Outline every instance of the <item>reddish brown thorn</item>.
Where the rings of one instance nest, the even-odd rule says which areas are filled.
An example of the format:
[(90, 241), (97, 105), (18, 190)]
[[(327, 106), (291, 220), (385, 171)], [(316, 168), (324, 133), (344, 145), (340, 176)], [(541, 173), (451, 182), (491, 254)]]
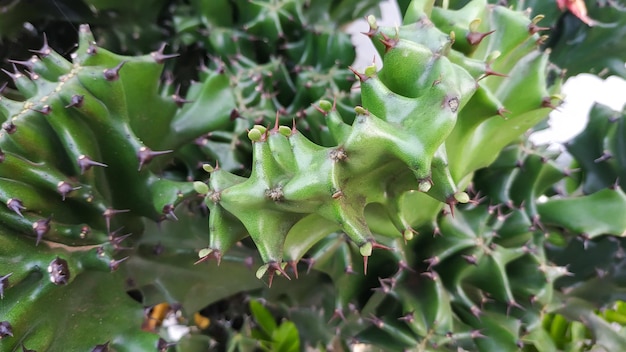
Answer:
[(598, 163), (606, 161), (612, 158), (613, 157), (611, 153), (608, 151), (603, 151), (602, 155), (599, 157), (595, 159), (594, 158), (594, 163)]
[(119, 79), (119, 72), (126, 62), (127, 61), (121, 61), (118, 65), (112, 68), (103, 70), (103, 74), (104, 78), (108, 81), (114, 81), (118, 79)]
[(51, 113), (52, 109), (50, 105), (45, 105), (40, 108), (42, 109), (31, 109), (34, 111), (42, 114), (47, 116), (48, 115)]
[(510, 114), (511, 112), (503, 107), (499, 107), (501, 108), (498, 108), (496, 114), (500, 116), (504, 119), (506, 120), (508, 117), (507, 118), (506, 114)]
[(275, 121), (274, 128), (273, 127), (272, 131), (277, 132), (279, 128), (279, 122), (280, 112), (278, 111), (276, 111)]
[(103, 344), (97, 345), (90, 351), (92, 352), (109, 352), (109, 345), (110, 341), (108, 341)]
[(371, 313), (369, 318), (366, 318), (366, 320), (370, 320), (369, 321), (378, 328), (381, 329), (384, 327), (384, 321), (380, 318), (379, 318), (372, 314)]
[(357, 76), (360, 82), (365, 82), (369, 77), (363, 73), (358, 72), (358, 71), (351, 66), (347, 67)]
[(550, 29), (549, 27), (545, 27), (537, 26), (537, 24), (533, 22), (530, 22), (532, 23), (528, 25), (528, 31), (530, 35), (533, 35), (541, 31), (551, 30)]
[(174, 212), (175, 208), (173, 204), (167, 204), (163, 206), (162, 213), (167, 217), (169, 217), (175, 220), (176, 221), (178, 221), (178, 219)]
[(386, 278), (384, 279), (379, 277), (378, 280), (380, 284), (380, 287), (371, 289), (377, 291), (379, 291), (385, 294), (387, 294), (391, 292), (395, 286), (397, 281), (394, 277)]
[(157, 343), (157, 348), (158, 352), (165, 352), (171, 347), (176, 345), (176, 343), (171, 342), (173, 343), (168, 342), (162, 338), (159, 338), (158, 342)]
[(131, 210), (127, 209), (123, 210), (118, 210), (110, 208), (108, 208), (103, 212), (103, 216), (105, 219), (106, 226), (107, 228), (107, 232), (110, 232), (110, 222), (111, 220), (116, 214), (129, 212)]
[(490, 68), (492, 67), (487, 66), (485, 70), (485, 73), (477, 80), (480, 80), (486, 77), (493, 76), (504, 77), (508, 77), (508, 75), (494, 71)]
[(386, 34), (382, 33), (382, 39), (380, 39), (380, 41), (385, 47), (385, 53), (392, 49), (398, 44), (399, 40), (397, 39), (393, 39), (388, 37)]
[(473, 305), (470, 309), (471, 314), (475, 316), (476, 318), (480, 319), (480, 315), (482, 315), (482, 310), (478, 307), (479, 306)]
[(395, 275), (396, 276), (402, 272), (406, 270), (407, 271), (415, 273), (414, 272), (416, 271), (410, 267), (404, 260), (400, 260), (398, 263), (398, 270)]
[(126, 250), (131, 249), (133, 248), (127, 247), (122, 247), (121, 244), (125, 239), (133, 235), (131, 234), (133, 233), (129, 233), (124, 235), (118, 236), (110, 235), (109, 237), (109, 241), (115, 250)]
[(98, 49), (96, 45), (94, 43), (90, 43), (87, 49), (86, 50), (87, 55), (93, 56), (93, 55), (97, 54)]
[(440, 259), (436, 256), (432, 257), (424, 260), (425, 261), (423, 262), (428, 264), (427, 271), (431, 271), (432, 267), (433, 267), (440, 263)]
[(15, 133), (17, 130), (17, 126), (13, 123), (12, 119), (11, 121), (7, 121), (2, 124), (2, 129), (3, 129), (7, 132), (5, 133), (11, 134)]
[(495, 32), (495, 30), (491, 30), (493, 31), (485, 32), (486, 33), (478, 32), (471, 32), (466, 35), (466, 38), (469, 44), (473, 46), (480, 44), (483, 39), (489, 35)]
[(1, 70), (14, 81), (21, 77), (22, 77), (22, 75), (14, 64), (12, 64), (14, 73), (4, 69)]
[(474, 255), (463, 255), (461, 256), (468, 264), (473, 265), (477, 265), (477, 261), (478, 261), (477, 257)]
[(47, 36), (44, 32), (43, 37), (43, 43), (42, 47), (38, 50), (28, 50), (40, 56), (40, 58), (43, 58), (49, 55), (52, 51), (48, 44)]
[(614, 190), (618, 190), (620, 187), (619, 176), (610, 187), (609, 185), (609, 189)]
[(26, 209), (24, 206), (22, 201), (16, 198), (11, 198), (7, 200), (6, 204), (9, 210), (11, 210), (16, 213), (21, 217), (23, 217), (21, 211)]
[(397, 319), (403, 321), (404, 321), (410, 324), (412, 324), (415, 320), (415, 316), (413, 311), (411, 311), (402, 316)]
[(119, 269), (120, 264), (128, 259), (129, 258), (128, 256), (118, 260), (111, 260), (109, 264), (109, 269), (110, 267), (111, 272), (113, 272)]
[(212, 250), (209, 254), (201, 258), (195, 262), (194, 261), (194, 265), (196, 265), (203, 262), (208, 261), (215, 258), (218, 266), (220, 265), (222, 256), (220, 251), (216, 250)]
[(556, 107), (553, 103), (552, 105), (552, 99), (549, 97), (545, 97), (542, 99), (541, 106), (541, 107), (546, 108), (557, 109), (557, 105)]
[(22, 60), (24, 61), (8, 59), (7, 61), (13, 64), (17, 64), (25, 67), (29, 69), (29, 70), (33, 70), (34, 66), (34, 62), (31, 60)]
[(311, 258), (304, 258), (300, 260), (307, 264), (307, 269), (306, 273), (309, 274), (311, 270), (315, 263), (315, 259)]
[(524, 307), (517, 303), (516, 301), (512, 300), (508, 302), (507, 303), (507, 317), (508, 317), (512, 308), (517, 308), (521, 310), (525, 311)]
[(363, 256), (363, 263), (364, 271), (364, 275), (367, 275), (368, 262), (369, 256)]
[(82, 105), (84, 101), (84, 96), (82, 95), (76, 95), (78, 94), (71, 96), (70, 102), (69, 104), (65, 106), (65, 108), (76, 107), (76, 108), (80, 108)]
[(232, 121), (233, 121), (241, 116), (239, 112), (236, 108), (233, 108), (231, 111), (229, 118), (231, 122)]
[(273, 278), (276, 272), (278, 272), (283, 275), (289, 280), (291, 280), (291, 279), (288, 274), (284, 271), (280, 264), (276, 262), (273, 262), (268, 264), (268, 280), (269, 278), (268, 286), (270, 287), (272, 286)]
[(289, 266), (290, 267), (294, 274), (296, 279), (300, 278), (299, 277), (299, 275), (297, 267), (297, 263), (295, 260), (291, 260), (287, 262)]
[(180, 85), (179, 85), (176, 90), (174, 94), (173, 93), (172, 98), (176, 105), (180, 108), (185, 104), (187, 103), (191, 103), (192, 101), (187, 100), (180, 96)]
[(48, 219), (41, 219), (36, 221), (32, 224), (32, 228), (36, 236), (36, 244), (37, 246), (43, 237), (45, 235), (49, 232), (50, 228), (51, 217), (46, 218)]
[(154, 157), (170, 153), (174, 150), (154, 151), (152, 151), (152, 150), (144, 146), (142, 146), (137, 153), (137, 157), (139, 162), (138, 171), (141, 171), (142, 167), (150, 162)]
[(158, 50), (153, 52), (150, 54), (155, 61), (155, 62), (159, 64), (163, 64), (165, 60), (171, 59), (179, 56), (179, 54), (164, 54), (164, 50), (167, 44), (166, 43), (162, 43)]
[(486, 338), (486, 336), (479, 330), (472, 330), (470, 334), (470, 337), (473, 339), (482, 338)]
[(10, 273), (0, 277), (0, 299), (3, 299), (4, 297), (4, 292), (5, 288), (8, 288), (9, 284), (9, 277), (14, 273)]
[(352, 265), (347, 265), (345, 269), (344, 268), (344, 273), (349, 275), (353, 275), (357, 273), (353, 270), (353, 269)]
[(436, 272), (432, 271), (427, 271), (423, 272), (419, 275), (426, 277), (431, 280), (435, 281), (436, 280), (438, 276)]
[(62, 195), (62, 199), (64, 202), (67, 196), (67, 195), (73, 191), (80, 189), (82, 187), (74, 187), (70, 184), (69, 183), (64, 181), (60, 181), (57, 185), (57, 192)]
[(103, 163), (97, 162), (93, 160), (89, 157), (85, 155), (80, 155), (78, 158), (78, 164), (80, 168), (81, 172), (81, 176), (83, 174), (93, 166), (107, 167), (109, 166)]
[(334, 320), (339, 318), (344, 321), (346, 321), (345, 315), (344, 314), (341, 308), (335, 308), (333, 314), (329, 320), (328, 323), (330, 323)]

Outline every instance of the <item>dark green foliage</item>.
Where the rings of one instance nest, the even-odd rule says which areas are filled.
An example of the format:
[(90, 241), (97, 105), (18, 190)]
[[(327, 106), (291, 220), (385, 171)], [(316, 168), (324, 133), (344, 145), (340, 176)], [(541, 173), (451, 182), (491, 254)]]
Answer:
[[(370, 38), (383, 59), (382, 67), (349, 68), (355, 57), (349, 37), (341, 29), (354, 18), (369, 14), (377, 1), (231, 0), (192, 2), (57, 1), (58, 6), (76, 5), (67, 21), (90, 20), (100, 35), (96, 43), (87, 25), (81, 26), (79, 42), (69, 61), (46, 44), (31, 58), (6, 71), (12, 80), (0, 100), (0, 285), (0, 348), (5, 349), (124, 351), (229, 349), (243, 351), (347, 350), (354, 342), (389, 350), (553, 351), (592, 348), (623, 349), (623, 306), (612, 302), (624, 299), (624, 245), (626, 197), (617, 179), (623, 179), (622, 115), (597, 106), (586, 130), (567, 146), (580, 170), (563, 168), (556, 152), (527, 143), (525, 133), (562, 102), (558, 92), (565, 73), (547, 61), (564, 57), (568, 14), (559, 19), (554, 42), (545, 42), (541, 18), (481, 0), (455, 1), (445, 10), (434, 0), (403, 1), (404, 23), (396, 27), (380, 27), (374, 16), (368, 16)], [(11, 10), (17, 21), (0, 24), (0, 37), (26, 18), (51, 24), (58, 20), (55, 14), (28, 14), (18, 5)], [(188, 331), (176, 344), (162, 338), (172, 321)], [(577, 56), (569, 56), (573, 72), (591, 68)], [(153, 53), (137, 56), (114, 54), (95, 43), (126, 52)], [(593, 39), (609, 27), (597, 26), (583, 33)], [(553, 3), (546, 22), (554, 22), (557, 12)], [(167, 43), (159, 46), (154, 39), (168, 33)], [(616, 58), (609, 55), (600, 64), (608, 67)], [(566, 45), (591, 45), (587, 40)], [(607, 42), (595, 40), (596, 50)], [(359, 93), (350, 90), (357, 80)], [(540, 51), (547, 44), (554, 52)]]

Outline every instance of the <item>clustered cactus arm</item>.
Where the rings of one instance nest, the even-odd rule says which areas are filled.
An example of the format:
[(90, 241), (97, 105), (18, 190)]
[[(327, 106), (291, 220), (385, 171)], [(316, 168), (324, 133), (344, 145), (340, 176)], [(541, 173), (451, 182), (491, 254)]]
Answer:
[[(163, 68), (183, 73), (178, 66), (166, 63), (165, 45), (148, 56), (120, 56), (97, 46), (87, 26), (81, 27), (79, 45), (69, 62), (46, 45), (10, 75), (16, 88), (0, 98), (0, 178), (0, 200), (6, 205), (0, 212), (0, 335), (0, 347), (41, 349), (69, 346), (78, 350), (165, 350), (167, 343), (140, 329), (142, 307), (123, 292), (130, 289), (147, 307), (164, 301), (179, 308), (186, 318), (210, 304), (242, 292), (262, 300), (273, 313), (296, 323), (302, 345), (346, 348), (351, 340), (393, 349), (510, 351), (561, 345), (554, 311), (587, 324), (598, 346), (621, 346), (619, 335), (601, 331), (608, 324), (592, 310), (621, 297), (620, 242), (612, 236), (624, 234), (626, 197), (614, 180), (621, 174), (621, 115), (596, 107), (589, 128), (568, 146), (582, 169), (583, 178), (554, 162), (558, 154), (524, 142), (524, 134), (562, 101), (558, 94), (564, 73), (549, 63), (539, 17), (481, 0), (466, 1), (463, 7), (440, 8), (434, 0), (411, 0), (400, 27), (381, 27), (371, 15), (368, 34), (383, 59), (382, 67), (348, 68), (354, 57), (347, 35), (337, 30), (356, 13), (361, 15), (376, 2), (279, 0), (253, 1), (193, 1), (173, 9), (174, 48), (186, 50), (191, 42), (211, 57), (188, 87), (177, 86), (170, 74), (160, 83)], [(274, 324), (258, 303), (251, 303), (254, 320), (244, 315), (242, 327), (234, 327), (232, 312), (210, 315), (223, 343), (226, 334), (232, 348), (249, 349), (247, 334), (257, 336), (265, 348), (289, 348), (281, 334), (294, 334), (291, 323)], [(58, 338), (56, 329), (28, 329), (37, 311), (53, 302), (60, 317), (79, 325), (68, 313), (89, 310), (106, 320), (107, 329), (96, 330), (91, 320), (75, 331), (85, 339)], [(583, 249), (598, 245), (597, 252), (586, 252), (598, 272), (569, 265), (579, 237)], [(198, 326), (177, 348), (209, 348), (211, 341)], [(194, 254), (207, 243), (205, 223), (208, 208), (208, 247), (199, 251), (200, 262), (214, 257), (222, 266), (191, 266)], [(600, 246), (608, 237), (615, 261), (601, 261)], [(105, 285), (92, 300), (63, 295), (92, 289)], [(297, 277), (308, 271), (306, 280), (275, 280), (274, 276)], [(355, 76), (361, 94), (349, 93)], [(253, 276), (260, 278), (269, 273), (269, 289)], [(610, 289), (590, 292), (600, 281)], [(116, 324), (121, 315), (133, 318)], [(113, 7), (134, 6), (117, 1)], [(25, 294), (33, 304), (21, 304)], [(49, 314), (41, 322), (55, 321)]]

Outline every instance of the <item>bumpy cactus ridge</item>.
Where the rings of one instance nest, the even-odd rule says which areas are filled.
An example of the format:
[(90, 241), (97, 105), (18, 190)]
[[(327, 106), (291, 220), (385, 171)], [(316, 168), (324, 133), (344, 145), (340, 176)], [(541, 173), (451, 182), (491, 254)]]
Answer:
[[(313, 212), (339, 225), (369, 257), (371, 244), (375, 243), (362, 212), (368, 203), (382, 203), (388, 208), (386, 234), (392, 237), (409, 236), (412, 224), (404, 218), (400, 199), (407, 190), (420, 189), (440, 202), (452, 205), (469, 200), (465, 194), (458, 191), (456, 183), (497, 157), (497, 148), (476, 152), (477, 146), (491, 138), (501, 147), (516, 139), (528, 128), (545, 116), (552, 106), (545, 79), (541, 79), (546, 73), (546, 58), (536, 51), (538, 35), (528, 28), (533, 22), (522, 15), (505, 9), (491, 9), (482, 1), (473, 1), (466, 7), (470, 10), (484, 8), (478, 14), (502, 14), (518, 32), (508, 27), (503, 31), (515, 33), (516, 46), (498, 36), (490, 45), (491, 49), (510, 50), (500, 54), (501, 61), (492, 59), (488, 62), (467, 58), (454, 49), (455, 41), (432, 26), (421, 38), (416, 30), (430, 22), (424, 10), (429, 3), (416, 1), (405, 18), (421, 18), (421, 22), (398, 29), (382, 29), (371, 19), (369, 34), (384, 46), (383, 69), (377, 73), (374, 67), (367, 68), (364, 73), (356, 72), (361, 84), (363, 108), (357, 108), (357, 116), (352, 126), (346, 125), (330, 103), (321, 102), (319, 108), (326, 116), (328, 127), (338, 147), (324, 149), (310, 145), (293, 129), (276, 126), (268, 131), (260, 127), (251, 131), (255, 151), (252, 177), (247, 180), (226, 175), (219, 167), (212, 173), (207, 204), (214, 211), (210, 218), (212, 231), (210, 248), (218, 256), (237, 240), (224, 231), (234, 220), (226, 221), (221, 215), (225, 210), (240, 219), (248, 229), (257, 245), (264, 248), (261, 252), (265, 261), (275, 266), (283, 260), (283, 242), (290, 228), (305, 214)], [(517, 104), (508, 96), (529, 75), (530, 71), (536, 80), (528, 80), (537, 94)], [(492, 89), (507, 92), (502, 96), (510, 105), (514, 115), (506, 120), (501, 117), (505, 108)], [(491, 67), (508, 68), (513, 77), (487, 77), (496, 75)], [(348, 177), (348, 169), (350, 174), (361, 169), (369, 171), (357, 181)], [(475, 157), (461, 158), (461, 148), (476, 150)], [(269, 213), (255, 218), (254, 211), (260, 203)], [(351, 181), (360, 185), (352, 197), (348, 192)], [(408, 67), (402, 59), (409, 55), (418, 65)], [(406, 171), (390, 171), (399, 162), (407, 166)], [(470, 110), (463, 124), (455, 115)], [(379, 187), (392, 174), (396, 176), (389, 186)], [(328, 204), (340, 204), (343, 209), (327, 210)], [(260, 228), (247, 227), (268, 226), (273, 228), (272, 235)], [(520, 57), (530, 57), (522, 61), (516, 67), (511, 61)], [(313, 174), (309, 163), (314, 163), (321, 172)], [(507, 122), (512, 127), (496, 135)], [(243, 215), (243, 208), (250, 208), (250, 215)], [(470, 99), (477, 86), (480, 93), (473, 95), (475, 102)], [(435, 206), (430, 216), (434, 216), (439, 206)], [(298, 260), (302, 253), (287, 260)], [(368, 143), (379, 147), (366, 149)], [(261, 225), (255, 220), (267, 218)], [(496, 79), (511, 83), (497, 84)], [(465, 16), (468, 10), (461, 10), (459, 14)], [(475, 110), (484, 112), (476, 117)], [(481, 59), (490, 56), (483, 52)]]
[[(56, 331), (48, 329), (46, 334), (29, 331), (36, 305), (11, 308), (26, 294), (39, 301), (56, 298), (64, 285), (85, 289), (95, 284), (109, 284), (111, 291), (97, 298), (103, 302), (119, 302), (138, 323), (141, 318), (141, 309), (130, 310), (133, 304), (123, 290), (124, 276), (98, 274), (93, 271), (116, 271), (126, 258), (121, 252), (133, 241), (128, 235), (141, 236), (144, 216), (158, 222), (172, 217), (174, 207), (194, 193), (191, 183), (162, 178), (150, 170), (152, 160), (168, 152), (151, 150), (142, 140), (154, 145), (163, 140), (168, 128), (138, 129), (134, 126), (150, 122), (169, 125), (176, 110), (175, 102), (158, 96), (162, 53), (138, 57), (121, 57), (95, 46), (89, 27), (81, 26), (79, 48), (70, 63), (48, 47), (47, 43), (28, 61), (23, 63), (29, 76), (17, 70), (9, 73), (24, 100), (0, 99), (0, 113), (4, 121), (0, 132), (1, 174), (0, 197), (5, 206), (0, 213), (2, 221), (2, 275), (10, 274), (9, 281), (2, 283), (4, 293), (3, 316), (9, 318), (14, 335), (35, 349), (47, 348)], [(115, 348), (132, 350), (135, 344), (122, 342), (130, 336), (137, 336), (137, 343), (156, 343), (156, 335), (141, 333), (130, 320), (117, 329)], [(65, 335), (56, 342), (78, 349), (90, 348), (107, 340), (78, 339), (70, 342)], [(66, 300), (58, 309), (85, 309), (87, 303), (77, 300), (73, 303)], [(150, 101), (152, 106), (143, 107), (135, 101)], [(15, 253), (30, 259), (14, 261)], [(31, 290), (43, 290), (44, 296), (39, 296)], [(55, 319), (53, 313), (45, 319)]]

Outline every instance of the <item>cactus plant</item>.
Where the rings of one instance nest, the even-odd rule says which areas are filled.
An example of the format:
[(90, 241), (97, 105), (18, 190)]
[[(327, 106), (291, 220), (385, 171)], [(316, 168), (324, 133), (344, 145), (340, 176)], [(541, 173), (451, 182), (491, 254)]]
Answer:
[[(391, 350), (549, 350), (584, 337), (586, 346), (618, 348), (625, 344), (617, 335), (602, 330), (612, 318), (611, 302), (622, 299), (621, 258), (606, 261), (602, 253), (621, 250), (626, 196), (615, 179), (620, 173), (621, 115), (597, 107), (588, 129), (567, 146), (577, 163), (568, 168), (556, 162), (559, 153), (528, 143), (524, 134), (561, 103), (560, 88), (565, 73), (550, 63), (540, 18), (482, 0), (466, 1), (462, 7), (439, 7), (434, 0), (414, 0), (407, 4), (402, 26), (384, 27), (368, 15), (369, 36), (382, 57), (382, 66), (348, 67), (355, 57), (346, 34), (337, 30), (348, 21), (367, 12), (377, 2), (280, 0), (177, 3), (166, 11), (176, 36), (168, 44), (185, 54), (178, 58), (162, 45), (150, 54), (135, 56), (115, 54), (98, 45), (87, 26), (80, 26), (79, 45), (68, 61), (45, 42), (30, 60), (14, 62), (26, 68), (6, 71), (12, 80), (0, 102), (0, 198), (5, 205), (0, 211), (0, 347), (9, 349), (136, 350), (278, 349), (291, 350), (302, 348), (341, 350), (356, 342)], [(165, 328), (157, 336), (164, 306), (187, 333), (175, 346)], [(563, 319), (572, 320), (579, 337), (562, 340)], [(58, 319), (76, 328), (70, 336), (55, 328)], [(198, 73), (185, 69), (192, 58), (202, 65)], [(591, 263), (573, 265), (583, 250)], [(610, 290), (589, 290), (600, 279)], [(191, 53), (210, 54), (208, 62)]]

